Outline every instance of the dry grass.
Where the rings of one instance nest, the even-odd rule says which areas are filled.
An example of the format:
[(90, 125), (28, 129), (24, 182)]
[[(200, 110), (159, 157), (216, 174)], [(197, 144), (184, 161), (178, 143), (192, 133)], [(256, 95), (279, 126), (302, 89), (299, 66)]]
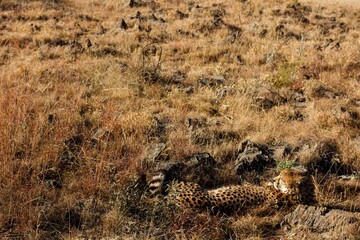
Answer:
[[(229, 161), (241, 140), (246, 139), (269, 145), (289, 144), (294, 147), (308, 144), (310, 153), (305, 151), (297, 161), (305, 163), (311, 159), (311, 151), (325, 140), (335, 140), (342, 161), (356, 169), (360, 169), (360, 109), (360, 21), (357, 9), (309, 6), (299, 9), (290, 7), (297, 1), (238, 1), (222, 0), (217, 3), (185, 1), (135, 1), (138, 5), (130, 8), (129, 1), (100, 0), (50, 1), (24, 1), (2, 0), (0, 4), (0, 143), (0, 236), (9, 237), (19, 234), (25, 238), (34, 239), (118, 236), (133, 238), (154, 239), (266, 238), (280, 233), (275, 230), (277, 216), (266, 220), (253, 216), (244, 216), (239, 219), (216, 217), (205, 214), (177, 213), (163, 207), (153, 210), (143, 193), (146, 187), (141, 180), (129, 199), (126, 194), (135, 179), (148, 171), (141, 162), (146, 147), (157, 142), (166, 142), (169, 159), (182, 159), (192, 153), (206, 151), (212, 154), (218, 162)], [(281, 94), (287, 101), (265, 110), (259, 108), (254, 99), (260, 86)], [(195, 136), (189, 135), (186, 118), (204, 118), (209, 125)], [(296, 107), (291, 104), (291, 95), (301, 93), (306, 98), (305, 107)], [(91, 137), (100, 129), (108, 130), (97, 142)], [(213, 80), (211, 76), (224, 76), (225, 82)], [(135, 17), (138, 10), (142, 15)], [(127, 26), (122, 26), (122, 18)]]

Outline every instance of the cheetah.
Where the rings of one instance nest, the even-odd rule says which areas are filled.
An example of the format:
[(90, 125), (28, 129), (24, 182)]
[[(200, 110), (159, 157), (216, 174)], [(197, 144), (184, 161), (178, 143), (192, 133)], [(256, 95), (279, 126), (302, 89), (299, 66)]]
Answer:
[(311, 203), (315, 202), (314, 195), (314, 188), (311, 179), (308, 175), (306, 169), (300, 168), (283, 169), (278, 176), (274, 178), (274, 183), (266, 186), (244, 185), (238, 185), (226, 186), (210, 190), (202, 188), (199, 184), (191, 182), (172, 182), (169, 184), (164, 184), (164, 178), (166, 174), (162, 172), (154, 176), (150, 182), (149, 187), (151, 195), (154, 196), (161, 194), (165, 194), (168, 203), (181, 207), (196, 209), (208, 209), (213, 212), (233, 213), (253, 207), (265, 205), (282, 206), (289, 206), (302, 203)]

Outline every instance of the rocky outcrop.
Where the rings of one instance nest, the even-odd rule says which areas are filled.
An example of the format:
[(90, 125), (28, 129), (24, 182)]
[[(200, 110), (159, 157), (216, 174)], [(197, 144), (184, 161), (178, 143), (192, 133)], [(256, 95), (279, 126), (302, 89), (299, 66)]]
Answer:
[(299, 205), (293, 212), (285, 216), (281, 225), (286, 229), (288, 237), (292, 236), (298, 239), (356, 239), (360, 233), (360, 213), (354, 213), (335, 209), (333, 210), (323, 207), (319, 207)]
[(239, 153), (235, 162), (235, 169), (237, 174), (240, 175), (245, 172), (252, 171), (261, 172), (267, 167), (275, 167), (275, 161), (272, 157), (272, 152), (267, 147), (253, 142), (249, 140), (241, 142), (238, 148), (238, 153)]

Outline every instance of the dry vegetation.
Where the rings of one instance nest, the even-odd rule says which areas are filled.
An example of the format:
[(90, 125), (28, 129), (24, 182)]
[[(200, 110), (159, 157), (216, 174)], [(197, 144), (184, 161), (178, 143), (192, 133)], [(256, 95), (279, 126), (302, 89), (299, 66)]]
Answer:
[(355, 171), (360, 169), (360, 17), (358, 9), (299, 4), (295, 1), (277, 0), (240, 0), (200, 1), (160, 0), (153, 1), (71, 0), (1, 0), (0, 5), (0, 208), (0, 238), (19, 239), (59, 239), (111, 237), (145, 239), (234, 239), (287, 238), (278, 225), (283, 214), (248, 214), (228, 217), (212, 216), (208, 213), (178, 212), (163, 206), (151, 207), (145, 193), (145, 176), (154, 164), (146, 156), (146, 148), (156, 143), (166, 143), (166, 148), (158, 161), (183, 160), (197, 152), (209, 152), (223, 169), (219, 181), (225, 182), (233, 165), (239, 143), (246, 139), (271, 147), (286, 147), (296, 149), (296, 157), (278, 157), (278, 165), (286, 164), (290, 161), (306, 164), (325, 148), (326, 152)]

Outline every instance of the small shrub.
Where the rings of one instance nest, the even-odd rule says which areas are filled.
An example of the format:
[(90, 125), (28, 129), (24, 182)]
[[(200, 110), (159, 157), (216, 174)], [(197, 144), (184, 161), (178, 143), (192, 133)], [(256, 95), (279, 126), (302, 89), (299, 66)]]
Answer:
[(293, 160), (287, 160), (285, 161), (278, 161), (276, 162), (276, 166), (277, 170), (281, 171), (281, 170), (294, 167), (296, 166), (296, 162)]

